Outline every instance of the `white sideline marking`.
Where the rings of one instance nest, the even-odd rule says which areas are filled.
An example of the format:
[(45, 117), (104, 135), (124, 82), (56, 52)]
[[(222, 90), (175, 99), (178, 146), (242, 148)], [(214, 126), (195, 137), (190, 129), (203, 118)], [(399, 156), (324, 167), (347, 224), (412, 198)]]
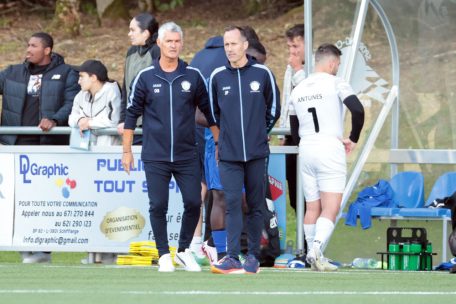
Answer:
[[(240, 296), (249, 295), (283, 296), (284, 295), (294, 296), (311, 295), (426, 295), (431, 296), (446, 295), (456, 295), (456, 291), (375, 291), (299, 291), (295, 292), (287, 291), (217, 291), (191, 290), (189, 291), (121, 291), (120, 294), (141, 295), (242, 295)], [(77, 294), (87, 293), (87, 290), (73, 290), (51, 289), (0, 289), (0, 294), (66, 294), (70, 293)]]
[(126, 291), (128, 292), (121, 292), (125, 294), (146, 295), (218, 295), (268, 295), (272, 296), (276, 295), (280, 296), (287, 295), (334, 295), (433, 295), (431, 296), (440, 295), (456, 295), (456, 292), (452, 292), (416, 291), (417, 292), (409, 291), (384, 291), (380, 292), (374, 291), (369, 291), (365, 292), (359, 291), (301, 291), (296, 292), (278, 291), (249, 291), (245, 292), (239, 291), (165, 291), (161, 292), (151, 291)]
[(8, 293), (15, 294), (36, 294), (36, 293), (40, 294), (45, 294), (66, 293), (70, 293), (69, 291), (65, 290), (55, 290), (35, 289), (13, 289), (15, 290), (2, 289), (1, 291), (0, 289), (0, 294), (10, 294)]

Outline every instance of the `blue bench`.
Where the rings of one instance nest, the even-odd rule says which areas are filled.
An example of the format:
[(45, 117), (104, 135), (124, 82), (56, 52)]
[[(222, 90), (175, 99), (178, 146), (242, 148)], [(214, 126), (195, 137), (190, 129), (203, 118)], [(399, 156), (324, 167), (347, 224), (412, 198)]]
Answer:
[(427, 208), (436, 199), (451, 196), (456, 190), (456, 172), (449, 172), (442, 175), (437, 179), (425, 204), (424, 197), (424, 180), (423, 176), (420, 172), (410, 171), (400, 172), (391, 178), (390, 184), (393, 189), (395, 205), (391, 208), (375, 207), (371, 209), (371, 216), (380, 219), (390, 219), (393, 227), (397, 225), (397, 220), (442, 220), (442, 262), (448, 261), (447, 256), (448, 228), (448, 223), (451, 222), (451, 210), (446, 208)]

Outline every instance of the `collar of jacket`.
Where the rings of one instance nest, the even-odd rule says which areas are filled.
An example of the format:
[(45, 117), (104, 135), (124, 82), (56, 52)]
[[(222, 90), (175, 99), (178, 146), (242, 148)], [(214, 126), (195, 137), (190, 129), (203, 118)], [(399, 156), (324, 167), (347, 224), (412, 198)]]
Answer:
[(106, 96), (106, 92), (110, 90), (114, 91), (115, 90), (115, 86), (119, 85), (115, 82), (106, 81), (98, 92), (93, 96), (90, 95), (92, 94), (88, 91), (84, 91), (83, 93), (83, 97), (85, 101), (92, 103), (94, 103), (101, 99), (105, 94)]
[[(157, 76), (158, 75), (162, 78), (166, 79), (165, 73), (162, 69), (159, 63), (160, 57), (158, 59), (154, 60), (153, 65), (155, 68)], [(188, 65), (187, 63), (180, 59), (178, 59), (178, 64), (177, 68), (178, 76), (185, 74), (187, 65)]]
[(254, 58), (248, 55), (247, 56), (247, 60), (248, 58), (247, 64), (240, 68), (235, 68), (231, 66), (230, 62), (228, 61), (226, 65), (227, 69), (233, 72), (236, 72), (238, 70), (242, 71), (257, 63)]
[[(46, 72), (54, 68), (55, 67), (65, 63), (64, 60), (63, 56), (60, 55), (60, 54), (53, 52), (51, 54), (51, 62), (45, 72)], [(25, 60), (24, 64), (28, 72), (29, 71), (30, 73), (30, 62), (26, 61)]]
[(152, 48), (155, 44), (156, 43), (152, 43), (148, 45), (147, 44), (142, 46), (138, 46), (137, 48), (137, 52), (138, 52), (140, 56), (144, 56), (147, 52), (150, 52)]

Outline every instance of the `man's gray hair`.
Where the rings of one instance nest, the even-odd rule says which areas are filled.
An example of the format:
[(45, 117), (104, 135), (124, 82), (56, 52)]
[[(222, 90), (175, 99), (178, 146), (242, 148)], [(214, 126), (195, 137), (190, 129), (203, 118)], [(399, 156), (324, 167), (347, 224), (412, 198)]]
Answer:
[(170, 32), (175, 32), (179, 33), (182, 41), (183, 41), (183, 34), (182, 30), (180, 26), (173, 22), (167, 22), (160, 26), (160, 27), (158, 31), (158, 39), (162, 40), (164, 38), (165, 32), (169, 31)]

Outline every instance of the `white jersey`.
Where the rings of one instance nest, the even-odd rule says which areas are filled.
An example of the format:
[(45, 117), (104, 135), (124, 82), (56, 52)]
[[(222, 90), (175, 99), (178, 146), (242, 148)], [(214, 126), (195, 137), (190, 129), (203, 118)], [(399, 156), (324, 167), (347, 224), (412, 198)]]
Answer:
[(350, 85), (343, 79), (327, 73), (313, 73), (299, 84), (292, 92), (291, 96), (290, 115), (297, 115), (299, 122), (299, 135), (302, 139), (310, 136), (321, 135), (336, 137), (342, 139), (343, 133), (343, 125), (342, 121), (343, 111), (343, 101), (349, 96), (355, 94)]

